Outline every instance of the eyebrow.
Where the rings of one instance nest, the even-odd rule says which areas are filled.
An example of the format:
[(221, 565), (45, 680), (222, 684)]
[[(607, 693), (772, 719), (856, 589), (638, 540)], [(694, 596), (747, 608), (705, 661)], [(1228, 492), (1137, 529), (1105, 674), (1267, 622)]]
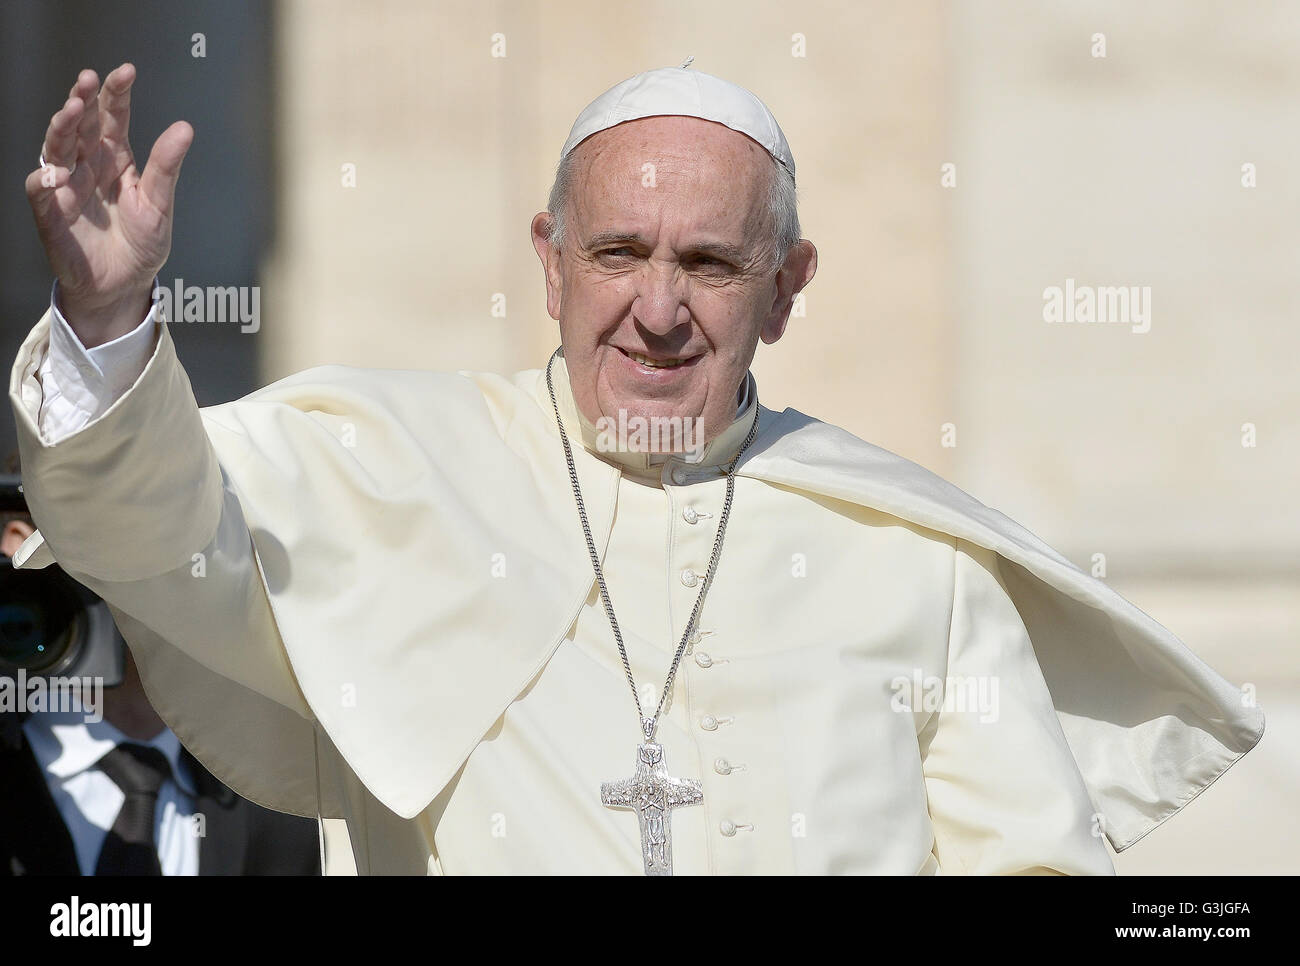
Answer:
[[(709, 255), (720, 259), (743, 263), (746, 259), (745, 252), (738, 247), (725, 242), (703, 241), (687, 247), (688, 253)], [(596, 233), (586, 243), (587, 250), (591, 251), (611, 243), (635, 244), (644, 247), (650, 247), (644, 237), (638, 233), (615, 230), (605, 230)]]

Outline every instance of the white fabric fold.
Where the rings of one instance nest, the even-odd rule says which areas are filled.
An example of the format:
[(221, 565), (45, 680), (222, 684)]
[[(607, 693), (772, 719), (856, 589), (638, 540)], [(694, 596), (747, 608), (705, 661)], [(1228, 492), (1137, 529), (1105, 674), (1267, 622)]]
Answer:
[[(303, 371), (231, 403), (199, 410), (165, 324), (140, 379), (95, 419), (53, 446), (37, 432), (42, 389), (36, 373), (50, 336), (48, 313), (23, 342), (10, 379), (29, 502), (41, 532), (26, 543), (15, 565), (36, 567), (53, 559), (109, 601), (139, 659), (150, 699), (200, 760), (242, 795), (283, 811), (339, 817), (356, 808), (354, 779), (397, 819), (413, 820), (443, 792), (500, 715), (542, 671), (587, 601), (593, 580), (540, 370), (504, 376), (325, 366)], [(1002, 515), (918, 466), (791, 409), (779, 414), (759, 406), (760, 433), (739, 468), (739, 476), (873, 509), (993, 552), (1003, 585), (1023, 620), (1065, 734), (1107, 840), (1124, 849), (1185, 805), (1261, 738), (1263, 714), (1156, 622)], [(603, 552), (611, 530), (619, 471), (578, 447), (574, 456), (598, 551)], [(487, 578), (495, 555), (509, 562), (509, 580)], [(396, 824), (391, 850), (411, 830)]]

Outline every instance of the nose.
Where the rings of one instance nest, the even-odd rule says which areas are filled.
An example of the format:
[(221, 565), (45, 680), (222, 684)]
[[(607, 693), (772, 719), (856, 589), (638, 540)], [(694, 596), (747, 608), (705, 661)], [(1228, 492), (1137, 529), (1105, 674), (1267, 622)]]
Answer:
[(665, 336), (678, 326), (689, 322), (691, 317), (685, 301), (684, 289), (685, 281), (673, 267), (656, 265), (650, 260), (637, 283), (637, 296), (632, 306), (632, 313), (637, 322), (654, 335)]

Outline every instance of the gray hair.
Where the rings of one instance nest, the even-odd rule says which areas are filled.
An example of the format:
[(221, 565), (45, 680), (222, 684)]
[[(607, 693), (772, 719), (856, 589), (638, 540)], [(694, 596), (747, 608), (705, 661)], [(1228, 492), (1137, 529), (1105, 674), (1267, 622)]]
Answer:
[[(770, 156), (772, 175), (768, 197), (768, 207), (774, 227), (772, 259), (768, 269), (773, 273), (780, 268), (792, 247), (800, 240), (801, 231), (797, 210), (797, 195), (794, 177), (786, 167)], [(548, 211), (553, 218), (549, 241), (554, 247), (561, 248), (566, 238), (567, 216), (575, 176), (577, 149), (563, 157), (559, 163), (548, 201)]]

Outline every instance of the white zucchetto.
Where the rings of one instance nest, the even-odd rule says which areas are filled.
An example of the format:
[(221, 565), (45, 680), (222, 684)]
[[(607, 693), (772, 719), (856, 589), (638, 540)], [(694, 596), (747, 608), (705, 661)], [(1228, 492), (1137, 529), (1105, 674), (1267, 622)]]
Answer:
[(710, 74), (688, 69), (693, 58), (688, 58), (682, 66), (649, 70), (622, 81), (599, 96), (580, 113), (561, 152), (562, 159), (590, 135), (624, 122), (652, 116), (692, 116), (720, 123), (749, 137), (763, 147), (794, 176), (795, 164), (789, 145), (773, 114), (754, 93)]

